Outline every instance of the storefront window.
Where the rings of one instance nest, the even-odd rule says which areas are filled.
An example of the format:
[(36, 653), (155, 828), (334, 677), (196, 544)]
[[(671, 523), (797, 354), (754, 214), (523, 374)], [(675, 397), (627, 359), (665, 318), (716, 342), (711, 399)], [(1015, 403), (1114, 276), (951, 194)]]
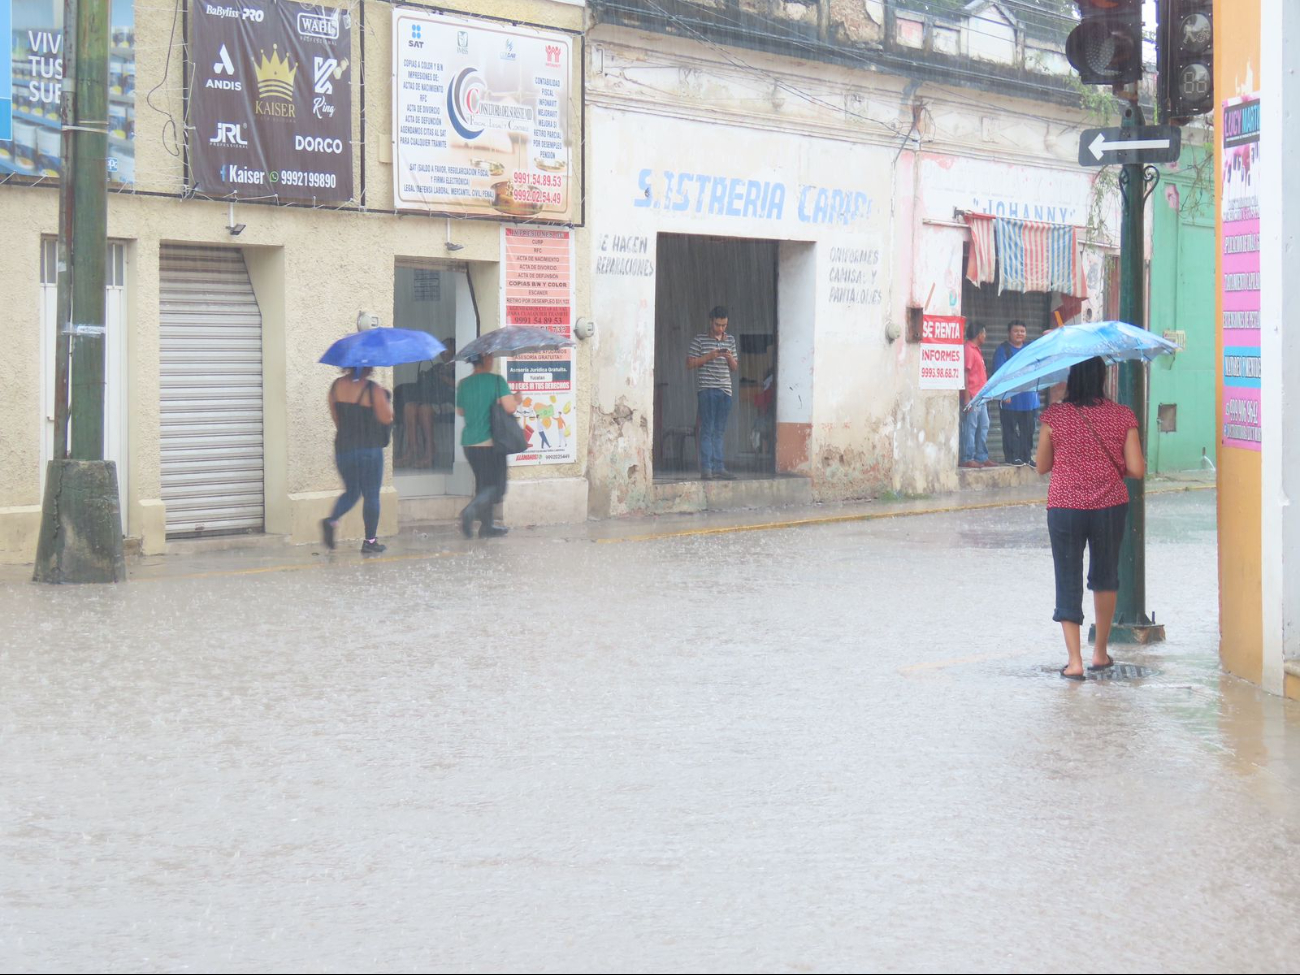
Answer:
[(455, 404), (456, 366), (452, 359), (457, 346), (457, 319), (473, 313), (472, 302), (462, 308), (469, 287), (465, 271), (457, 269), (400, 265), (396, 268), (394, 326), (428, 332), (444, 344), (448, 350), (438, 359), (395, 366), (393, 375), (395, 421), (393, 435), (395, 473), (399, 474), (450, 474), (455, 461)]

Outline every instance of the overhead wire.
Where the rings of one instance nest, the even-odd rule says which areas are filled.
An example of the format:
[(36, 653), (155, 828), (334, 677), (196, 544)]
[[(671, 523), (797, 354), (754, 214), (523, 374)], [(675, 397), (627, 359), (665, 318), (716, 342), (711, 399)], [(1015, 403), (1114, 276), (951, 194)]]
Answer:
[[(775, 87), (805, 101), (828, 109), (838, 114), (879, 126), (897, 135), (903, 131), (900, 123), (882, 120), (814, 94), (786, 79), (775, 78), (770, 70), (758, 67), (713, 40), (685, 19), (666, 9), (654, 0), (643, 0), (668, 22), (674, 23), (694, 38), (719, 54), (733, 67), (761, 78)], [(146, 104), (155, 111), (167, 117), (162, 136), (163, 146), (173, 156), (180, 157), (179, 128), (173, 113), (154, 104), (153, 96), (159, 92), (187, 95), (185, 86), (165, 87), (169, 74), (180, 10), (180, 0), (170, 5), (143, 4), (146, 9), (172, 10), (173, 15), (163, 76), (146, 96)], [(1063, 22), (1075, 21), (1070, 15), (1049, 10), (1024, 0), (996, 0), (1005, 7), (1058, 18)], [(785, 43), (797, 49), (821, 52), (822, 46), (786, 33), (773, 32), (768, 39)], [(837, 47), (838, 53), (849, 61), (879, 69), (883, 65), (847, 47)], [(966, 17), (967, 30), (972, 33), (1004, 40), (1004, 35), (970, 26), (970, 21), (991, 22), (987, 17)], [(1059, 97), (1064, 89), (1017, 79), (1016, 86), (1049, 92)], [(750, 26), (730, 17), (724, 11), (710, 10), (710, 15), (737, 30)], [(753, 12), (749, 17), (771, 27), (788, 26), (777, 19)], [(957, 98), (968, 95), (967, 91), (948, 88), (931, 81), (951, 96)], [(579, 157), (585, 156), (587, 137), (585, 130), (578, 142), (576, 153)], [(945, 66), (945, 70), (972, 77), (986, 77), (979, 73)], [(165, 175), (165, 181), (185, 185), (184, 176)], [(352, 17), (362, 1), (353, 0), (346, 9)], [(367, 32), (377, 37), (378, 27), (373, 23), (366, 23)], [(1041, 117), (1008, 109), (1006, 113), (1041, 119)], [(364, 152), (367, 140), (349, 140)], [(159, 178), (165, 174), (140, 170), (140, 174)], [(587, 186), (581, 186), (581, 199), (585, 207)], [(628, 79), (639, 86), (663, 93), (659, 89)], [(617, 9), (632, 10), (617, 3), (605, 4)], [(903, 140), (903, 146), (912, 137), (912, 131), (910, 127)], [(355, 191), (348, 203), (356, 203), (358, 195)], [(182, 51), (188, 49), (187, 41), (181, 40)], [(393, 0), (378, 0), (395, 6)], [(924, 62), (913, 62), (919, 67), (925, 67)], [(118, 192), (130, 192), (125, 187)], [(228, 197), (210, 198), (224, 200)]]
[[(981, 88), (986, 87), (990, 79), (999, 76), (950, 64), (911, 59), (897, 53), (879, 52), (870, 57), (853, 48), (799, 37), (786, 32), (767, 34), (752, 32), (753, 37), (780, 42), (794, 49), (800, 49), (815, 55), (833, 50), (837, 60), (879, 71), (897, 71), (894, 61), (921, 69), (928, 68), (937, 73), (956, 75), (978, 81)], [(704, 27), (717, 26), (730, 27), (742, 34), (750, 29), (750, 24), (730, 17), (724, 12), (700, 6), (700, 11), (721, 24), (689, 20), (664, 8), (652, 0), (641, 0), (657, 11), (665, 21), (674, 23), (706, 44), (717, 47), (717, 43), (696, 28), (695, 23)], [(1018, 77), (1008, 80), (1018, 88), (1044, 92), (1058, 99), (1073, 94), (1073, 90), (1064, 85), (1047, 85)], [(626, 13), (643, 14), (643, 8), (614, 0), (601, 0), (599, 6)], [(788, 23), (753, 13), (753, 18), (770, 25), (781, 25), (788, 29)], [(1005, 35), (971, 29), (971, 33), (1006, 41)], [(762, 70), (741, 61), (751, 70)]]
[(773, 84), (786, 91), (810, 102), (883, 127), (897, 135), (898, 129), (897, 123), (890, 123), (861, 113), (855, 112), (845, 106), (839, 106), (809, 93), (794, 85), (773, 76), (771, 72), (760, 68), (747, 62), (735, 55), (665, 9), (654, 0), (643, 0), (669, 19), (677, 21), (700, 41), (719, 53), (734, 66), (761, 74), (772, 79)]
[[(166, 82), (169, 75), (177, 25), (179, 20), (182, 0), (174, 0), (173, 13), (163, 74), (160, 80), (148, 93), (145, 100), (148, 107), (168, 118), (164, 124), (162, 138), (163, 148), (175, 157), (180, 158), (182, 153), (178, 136), (178, 129), (174, 116), (171, 112), (159, 108), (153, 104), (153, 96)], [(172, 134), (172, 139), (176, 148), (167, 145), (167, 134), (169, 126)], [(188, 47), (183, 38), (182, 47)]]

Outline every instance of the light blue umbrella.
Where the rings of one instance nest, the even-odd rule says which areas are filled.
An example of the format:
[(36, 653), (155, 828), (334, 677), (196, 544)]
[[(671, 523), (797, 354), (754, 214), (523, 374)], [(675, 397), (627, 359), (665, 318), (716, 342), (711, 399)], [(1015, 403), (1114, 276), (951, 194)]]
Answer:
[(1026, 346), (1001, 367), (970, 402), (968, 410), (987, 402), (1003, 399), (1015, 393), (1044, 389), (1066, 380), (1072, 365), (1100, 356), (1109, 363), (1137, 360), (1150, 361), (1157, 356), (1178, 352), (1178, 346), (1148, 331), (1121, 321), (1102, 321), (1063, 326), (1052, 331)]
[(388, 327), (377, 327), (348, 335), (332, 344), (319, 361), (323, 363), (343, 367), (381, 367), (435, 359), (445, 351), (445, 346), (435, 337), (423, 331)]

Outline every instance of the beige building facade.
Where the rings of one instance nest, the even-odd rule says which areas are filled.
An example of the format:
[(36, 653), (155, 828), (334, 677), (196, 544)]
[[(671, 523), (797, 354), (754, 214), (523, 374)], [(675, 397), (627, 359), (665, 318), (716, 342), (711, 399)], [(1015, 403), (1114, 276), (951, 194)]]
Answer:
[[(325, 395), (338, 370), (316, 361), (331, 343), (356, 329), (359, 313), (376, 314), (381, 324), (424, 329), (461, 344), (501, 324), (504, 305), (503, 226), (558, 229), (576, 251), (584, 248), (581, 96), (582, 6), (548, 0), (493, 0), (435, 12), (454, 18), (458, 39), (497, 29), (559, 39), (553, 74), (563, 95), (570, 209), (558, 220), (542, 221), (527, 208), (475, 214), (433, 203), (415, 207), (395, 194), (396, 63), (394, 19), (403, 14), (428, 15), (431, 10), (363, 0), (341, 9), (334, 22), (352, 34), (350, 64), (353, 195), (345, 203), (285, 205), (244, 191), (233, 197), (195, 194), (186, 170), (190, 145), (209, 135), (193, 127), (195, 97), (206, 76), (233, 77), (221, 64), (187, 64), (172, 7), (139, 4), (134, 9), (134, 183), (110, 192), (106, 427), (106, 456), (118, 463), (125, 536), (144, 553), (165, 553), (173, 540), (241, 532), (311, 541), (340, 490)], [(10, 304), (2, 329), (11, 360), (0, 416), (0, 561), (29, 562), (35, 554), (44, 467), (52, 445), (54, 309), (58, 194), (53, 181), (37, 174), (7, 179), (0, 187), (0, 219), (9, 243), (0, 256), (0, 288)], [(464, 502), (471, 480), (453, 440), (457, 427), (444, 398), (427, 411), (412, 410), (387, 459), (380, 533), (391, 534), (404, 523), (448, 519)], [(565, 433), (578, 442), (571, 462), (522, 466), (513, 471), (506, 516), (517, 525), (586, 518), (585, 421), (574, 409)], [(380, 371), (379, 379), (414, 398), (428, 371), (412, 366)], [(588, 284), (580, 262), (570, 267), (573, 319), (585, 314)], [(585, 401), (585, 347), (578, 345), (572, 369), (577, 401)], [(344, 537), (361, 536), (359, 509), (345, 523)], [(292, 83), (310, 84), (310, 66), (303, 64)], [(506, 36), (502, 57), (514, 54), (514, 42)]]

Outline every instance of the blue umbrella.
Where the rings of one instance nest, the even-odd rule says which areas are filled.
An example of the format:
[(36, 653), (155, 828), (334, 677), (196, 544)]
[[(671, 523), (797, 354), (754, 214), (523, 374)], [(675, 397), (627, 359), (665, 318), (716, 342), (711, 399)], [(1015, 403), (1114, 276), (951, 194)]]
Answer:
[(508, 356), (551, 349), (568, 348), (574, 345), (573, 341), (547, 328), (531, 326), (509, 325), (489, 332), (464, 345), (455, 356), (456, 360), (467, 361), (477, 356), (488, 355), (499, 355)]
[(1053, 330), (1024, 348), (1002, 366), (971, 401), (967, 409), (1020, 392), (1040, 390), (1065, 381), (1072, 365), (1100, 356), (1110, 363), (1135, 360), (1150, 361), (1159, 355), (1176, 353), (1179, 349), (1176, 345), (1148, 331), (1120, 321), (1103, 321), (1064, 326)]
[(318, 362), (331, 365), (356, 368), (390, 366), (405, 363), (426, 361), (437, 358), (447, 349), (437, 338), (423, 331), (385, 327), (378, 327), (350, 334), (332, 344)]

